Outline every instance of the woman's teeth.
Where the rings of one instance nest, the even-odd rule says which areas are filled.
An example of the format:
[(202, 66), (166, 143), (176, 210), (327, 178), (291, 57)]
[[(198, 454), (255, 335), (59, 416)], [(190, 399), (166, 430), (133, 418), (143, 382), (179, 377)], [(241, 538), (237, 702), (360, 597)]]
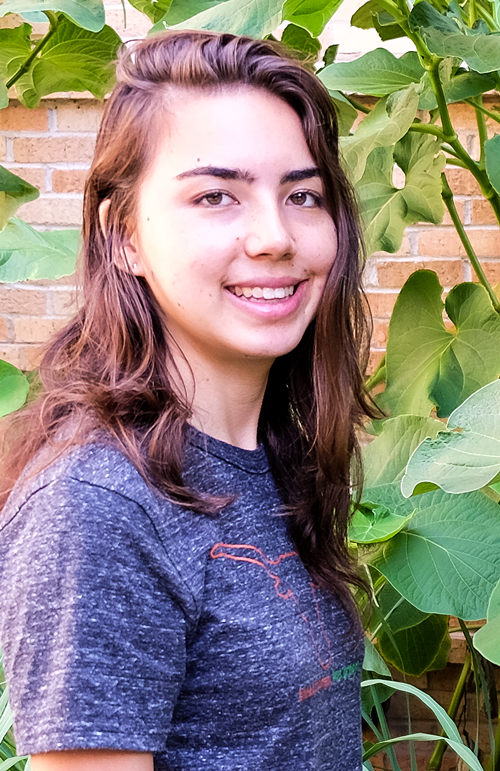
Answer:
[(230, 291), (240, 297), (260, 299), (270, 300), (275, 299), (282, 299), (290, 296), (294, 293), (295, 285), (290, 285), (292, 286), (274, 288), (266, 287), (242, 287), (238, 286), (230, 287)]

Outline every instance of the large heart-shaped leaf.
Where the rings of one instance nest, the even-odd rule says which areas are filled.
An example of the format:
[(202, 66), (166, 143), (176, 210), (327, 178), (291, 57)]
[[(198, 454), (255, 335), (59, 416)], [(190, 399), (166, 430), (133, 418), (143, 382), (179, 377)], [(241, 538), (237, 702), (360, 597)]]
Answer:
[(456, 494), (480, 489), (494, 480), (500, 474), (500, 380), (496, 380), (473, 394), (451, 414), (447, 425), (448, 431), (443, 431), (434, 439), (426, 439), (420, 444), (411, 457), (401, 484), (402, 494), (408, 497), (428, 488), (427, 482), (436, 485), (448, 492)]
[(401, 672), (407, 675), (418, 677), (426, 671), (445, 668), (447, 661), (447, 656), (451, 643), (448, 631), (448, 617), (435, 614), (431, 614), (415, 625), (389, 633), (382, 629), (378, 636), (378, 647), (384, 658)]
[(487, 623), (474, 634), (473, 641), (474, 647), (487, 659), (491, 661), (495, 664), (500, 665), (500, 581), (495, 587), (491, 595), (488, 607), (487, 616)]
[(115, 60), (121, 41), (118, 35), (111, 27), (107, 26), (97, 33), (91, 32), (76, 25), (68, 19), (62, 17), (56, 32), (33, 63), (29, 71), (17, 81), (16, 88), (20, 99), (28, 108), (37, 106), (42, 96), (59, 91), (90, 91), (98, 98), (102, 99), (111, 88), (114, 80), (114, 72), (111, 63)]
[(24, 403), (28, 394), (29, 388), (29, 382), (22, 372), (11, 364), (0, 359), (0, 418), (20, 408)]
[(425, 0), (415, 4), (410, 14), (409, 20), (410, 28), (419, 32), (430, 51), (440, 57), (456, 57), (466, 62), (472, 70), (481, 73), (487, 73), (500, 69), (500, 37), (498, 33), (486, 34), (487, 30), (479, 32), (465, 28), (456, 18), (449, 16), (444, 16)]
[(79, 237), (79, 232), (75, 230), (56, 230), (44, 232), (37, 231), (20, 219), (12, 218), (0, 233), (0, 281), (10, 283), (44, 278), (53, 279), (74, 273)]
[[(439, 144), (433, 137), (409, 132), (396, 146), (393, 153), (392, 148), (377, 148), (368, 157), (364, 174), (357, 186), (363, 216), (366, 223), (365, 238), (369, 252), (382, 250), (394, 253), (400, 248), (405, 230), (408, 226), (423, 220), (437, 225), (442, 219), (443, 211), (441, 174), (446, 162)], [(393, 185), (394, 160), (405, 173), (405, 186), (401, 190)]]
[(378, 147), (391, 147), (405, 135), (410, 127), (415, 117), (418, 105), (418, 97), (415, 86), (411, 84), (407, 89), (393, 93), (379, 100), (375, 107), (360, 124), (353, 136), (341, 138), (341, 147), (346, 166), (349, 170), (350, 178), (356, 183), (364, 174), (367, 159), (371, 152)]
[(169, 12), (152, 28), (151, 32), (159, 31), (165, 29), (197, 29), (217, 31), (260, 38), (272, 33), (280, 24), (282, 20), (282, 11), (285, 0), (226, 0), (226, 1), (213, 6), (177, 24), (172, 24), (167, 21)]
[(497, 504), (481, 492), (474, 492), (457, 496), (439, 490), (425, 493), (412, 499), (417, 510), (408, 526), (386, 543), (374, 560), (374, 565), (410, 603), (424, 612), (454, 615), (466, 619), (480, 619), (486, 616), (488, 599), (500, 576), (500, 518)]
[(322, 81), (329, 89), (367, 94), (381, 97), (404, 89), (412, 83), (419, 83), (425, 71), (419, 61), (417, 54), (413, 52), (398, 58), (384, 48), (378, 48), (350, 62), (341, 62), (335, 63), (323, 69), (319, 76)]
[[(459, 284), (449, 294), (444, 305), (441, 299), (442, 288), (435, 273), (428, 271), (416, 271), (407, 281), (400, 293), (390, 322), (386, 361), (387, 386), (380, 398), (380, 403), (391, 415), (406, 414), (427, 415), (436, 405), (439, 417), (446, 417), (468, 396), (500, 375), (500, 317), (493, 308), (490, 298), (482, 286), (469, 283)], [(443, 317), (444, 308), (455, 327), (454, 331), (447, 329)]]
[(0, 6), (0, 17), (10, 13), (23, 14), (38, 13), (46, 11), (60, 12), (73, 21), (82, 28), (96, 32), (100, 31), (104, 26), (105, 22), (104, 6), (102, 0), (5, 0)]
[(16, 211), (18, 207), (22, 204), (36, 199), (39, 195), (38, 189), (19, 177), (15, 175), (0, 165), (0, 230), (5, 226), (8, 220)]

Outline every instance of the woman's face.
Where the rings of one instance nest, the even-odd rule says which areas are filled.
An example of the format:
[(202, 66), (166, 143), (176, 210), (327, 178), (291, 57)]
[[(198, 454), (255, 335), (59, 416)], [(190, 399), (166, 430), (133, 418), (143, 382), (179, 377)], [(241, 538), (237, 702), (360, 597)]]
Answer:
[(180, 92), (174, 99), (168, 124), (151, 167), (139, 188), (136, 225), (126, 254), (135, 274), (144, 276), (166, 315), (169, 330), (187, 358), (207, 358), (221, 366), (251, 358), (271, 361), (296, 347), (314, 316), (336, 251), (336, 228), (323, 203), (323, 184), (309, 151), (296, 113), (285, 103), (267, 92), (243, 87), (218, 93)]

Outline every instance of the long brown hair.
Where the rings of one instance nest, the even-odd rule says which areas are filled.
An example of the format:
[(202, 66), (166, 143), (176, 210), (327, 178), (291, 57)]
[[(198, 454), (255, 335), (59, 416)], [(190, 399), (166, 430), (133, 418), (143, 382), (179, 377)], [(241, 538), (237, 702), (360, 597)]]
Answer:
[[(94, 428), (102, 428), (147, 480), (172, 500), (205, 514), (217, 512), (228, 499), (207, 498), (184, 484), (182, 471), (186, 427), (191, 415), (190, 403), (172, 387), (173, 362), (165, 319), (145, 280), (122, 268), (128, 228), (134, 222), (137, 188), (155, 154), (155, 142), (168, 118), (170, 97), (174, 89), (220, 90), (242, 85), (262, 89), (286, 102), (300, 118), (307, 144), (324, 182), (326, 203), (337, 229), (338, 248), (316, 316), (298, 347), (273, 363), (260, 416), (259, 437), (267, 448), (274, 475), (289, 512), (290, 530), (300, 556), (312, 575), (327, 588), (347, 599), (346, 582), (359, 583), (347, 550), (347, 530), (352, 489), (359, 483), (358, 447), (354, 428), (371, 411), (362, 386), (368, 346), (367, 326), (361, 288), (362, 243), (353, 193), (339, 161), (337, 123), (333, 103), (318, 78), (271, 43), (225, 34), (186, 31), (164, 34), (136, 43), (121, 54), (117, 70), (118, 82), (108, 102), (97, 141), (95, 156), (85, 188), (82, 258), (83, 305), (78, 315), (50, 342), (39, 370), (44, 389), (37, 401), (17, 416), (18, 445), (10, 449), (8, 478), (14, 479), (40, 448), (49, 443), (59, 453), (72, 444), (87, 442)], [(105, 233), (99, 224), (99, 206), (108, 199)]]

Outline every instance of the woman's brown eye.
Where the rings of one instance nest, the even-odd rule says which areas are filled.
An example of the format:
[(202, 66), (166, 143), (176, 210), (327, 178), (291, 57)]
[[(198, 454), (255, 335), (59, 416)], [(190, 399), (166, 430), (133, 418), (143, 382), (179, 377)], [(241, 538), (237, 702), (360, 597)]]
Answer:
[(306, 194), (302, 192), (297, 192), (299, 193), (295, 193), (292, 197), (293, 202), (296, 204), (301, 205), (305, 202), (306, 198)]
[(223, 194), (219, 192), (218, 193), (214, 193), (206, 195), (206, 200), (209, 204), (213, 205), (217, 205), (221, 203), (222, 201)]

